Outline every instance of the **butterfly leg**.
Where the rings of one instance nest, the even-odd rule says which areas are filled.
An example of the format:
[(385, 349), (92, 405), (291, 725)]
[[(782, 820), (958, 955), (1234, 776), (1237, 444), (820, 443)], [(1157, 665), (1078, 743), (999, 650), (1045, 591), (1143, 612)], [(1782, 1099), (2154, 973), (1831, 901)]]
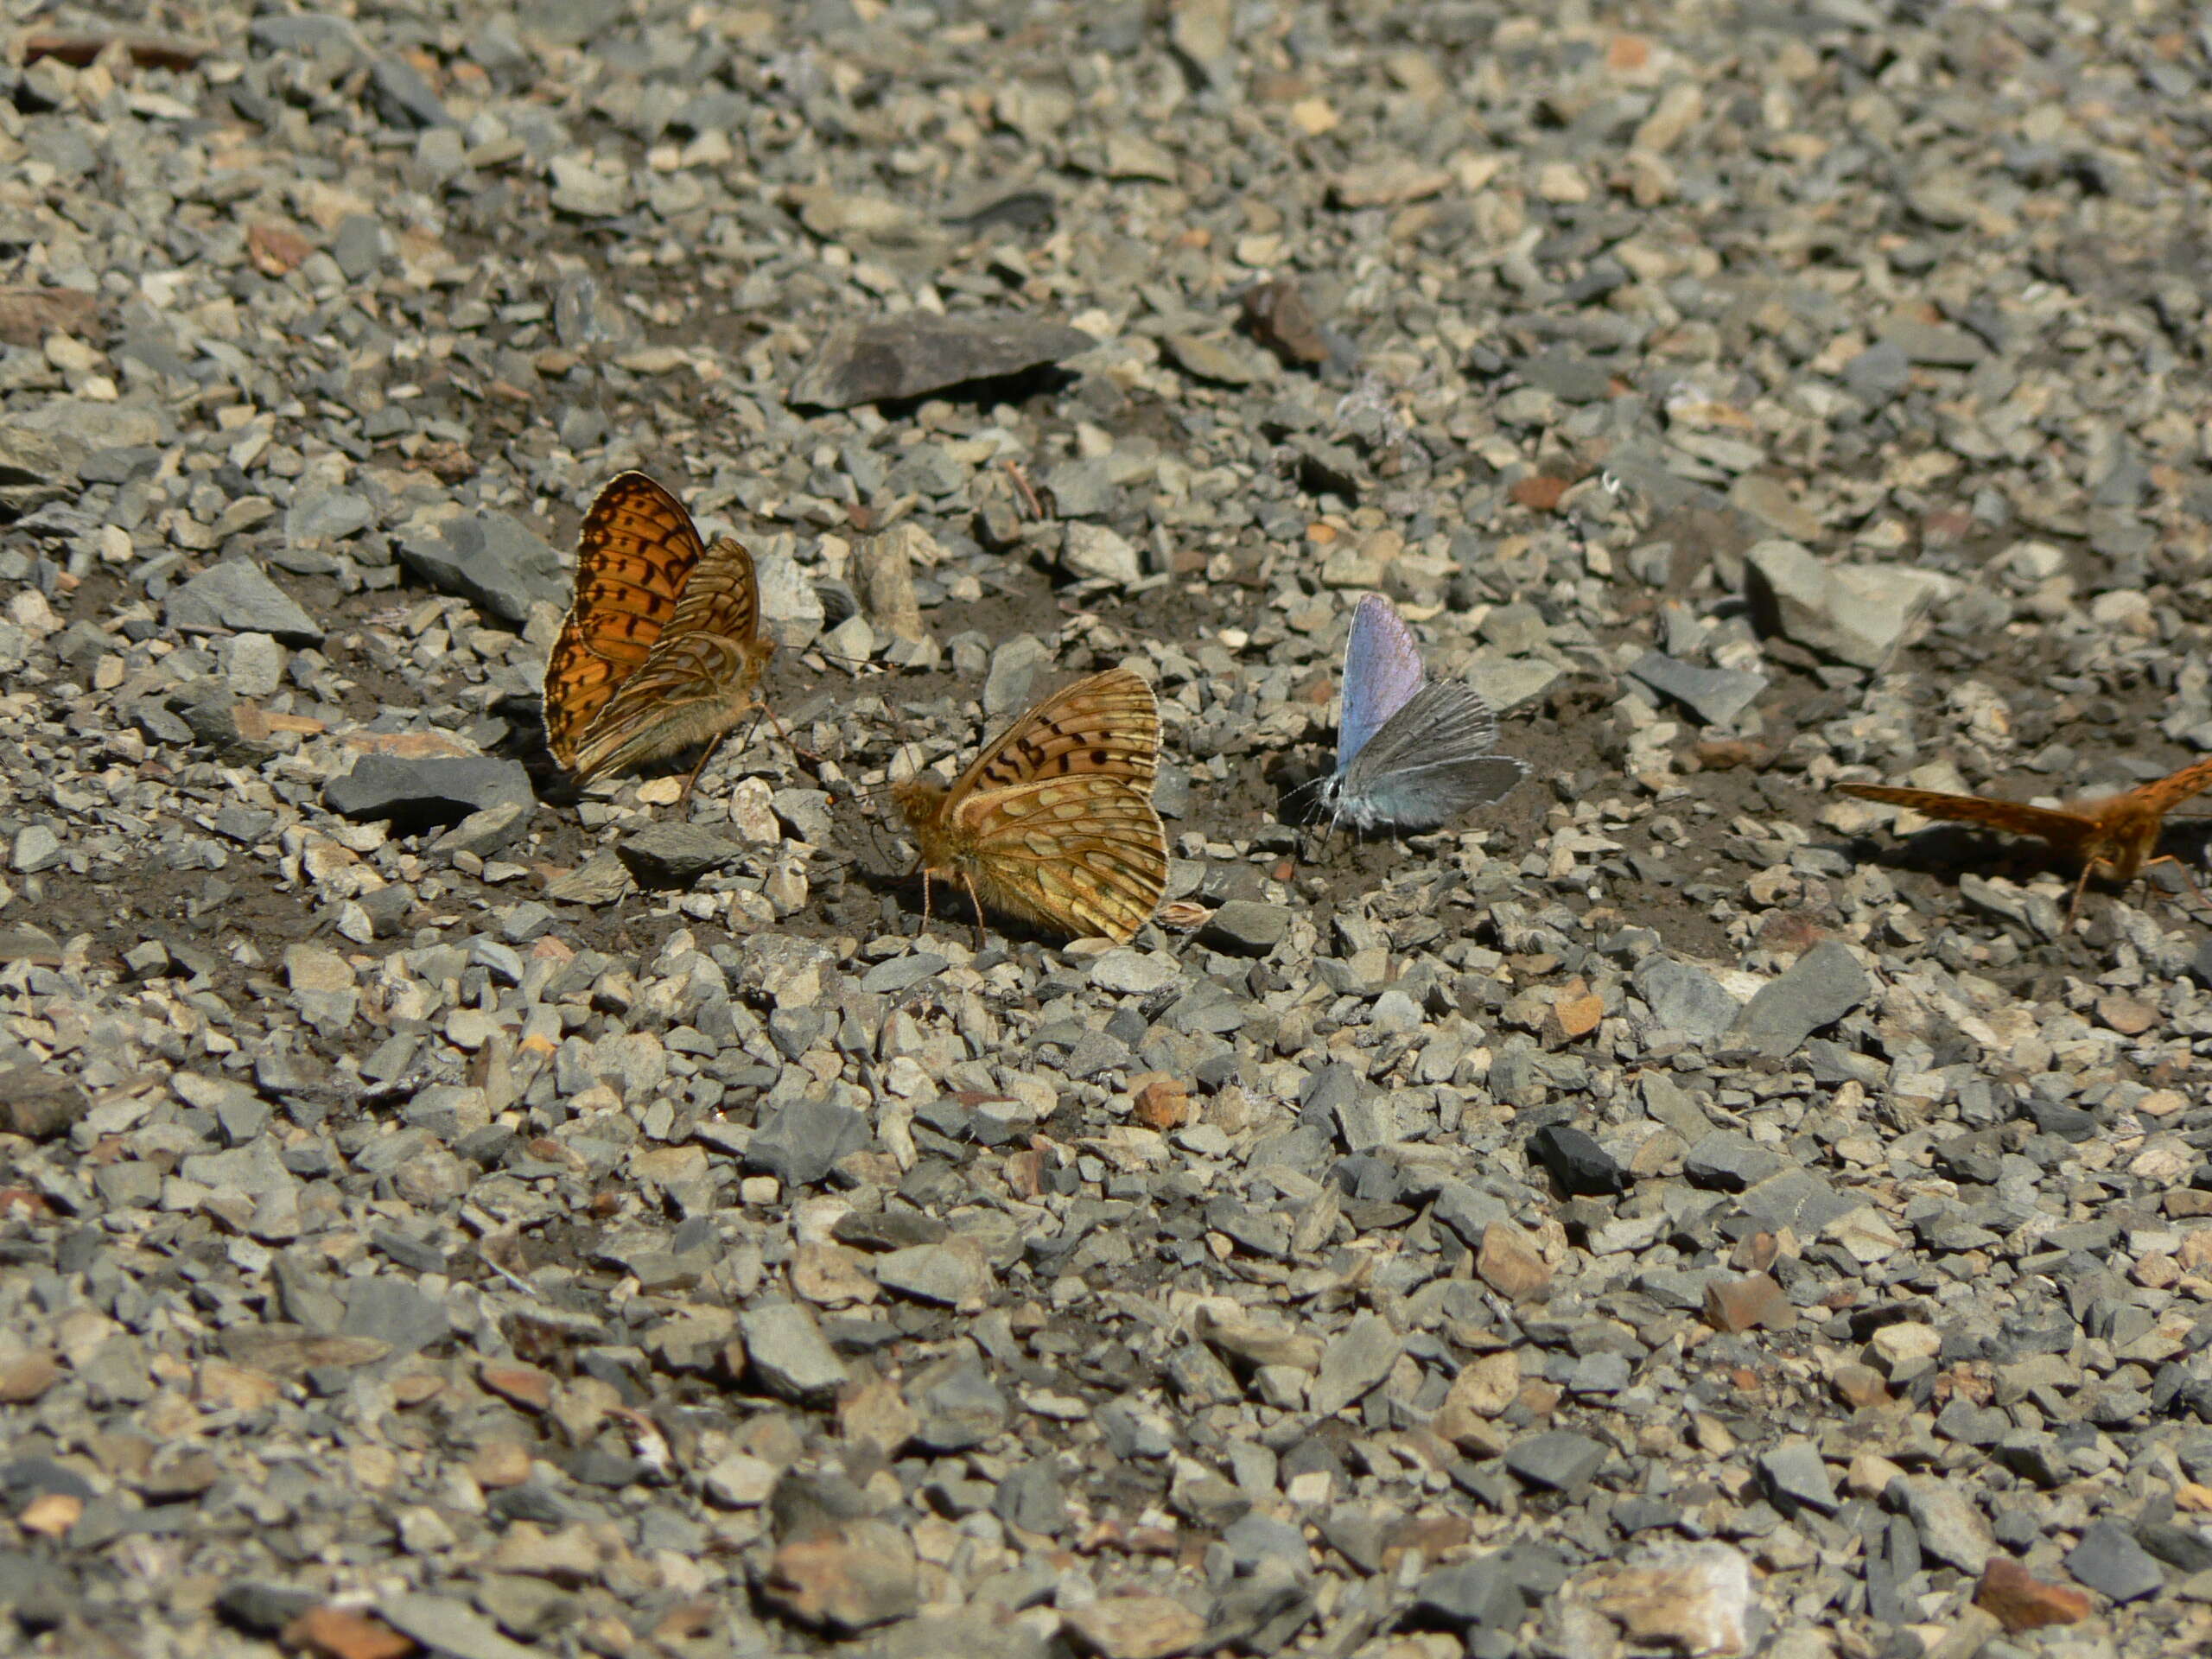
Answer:
[(2103, 861), (2093, 859), (2085, 862), (2081, 876), (2077, 881), (2067, 914), (2064, 931), (2069, 934), (2073, 930), (2089, 881)]
[(700, 758), (685, 779), (677, 804), (679, 808), (687, 805), (698, 779), (724, 740), (725, 734), (719, 734), (708, 742)]
[(962, 879), (969, 896), (974, 911), (976, 936), (975, 948), (980, 952), (986, 945), (986, 933), (984, 919), (978, 893), (972, 880), (963, 875)]
[(2212, 910), (2212, 899), (2209, 899), (2194, 878), (2186, 861), (2177, 855), (2169, 854), (2158, 855), (2148, 861), (2145, 865), (2171, 862), (2176, 865), (2191, 894), (2202, 906)]

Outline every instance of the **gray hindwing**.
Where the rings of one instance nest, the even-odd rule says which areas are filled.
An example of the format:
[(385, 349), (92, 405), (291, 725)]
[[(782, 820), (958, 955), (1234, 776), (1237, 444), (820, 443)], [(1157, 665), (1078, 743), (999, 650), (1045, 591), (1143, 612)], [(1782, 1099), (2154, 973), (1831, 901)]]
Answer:
[(1526, 776), (1529, 768), (1519, 760), (1491, 752), (1497, 735), (1496, 715), (1485, 699), (1462, 682), (1427, 684), (1384, 723), (1325, 791), (1334, 815), (1363, 830), (1386, 824), (1414, 830), (1436, 827), (1470, 808), (1498, 800)]

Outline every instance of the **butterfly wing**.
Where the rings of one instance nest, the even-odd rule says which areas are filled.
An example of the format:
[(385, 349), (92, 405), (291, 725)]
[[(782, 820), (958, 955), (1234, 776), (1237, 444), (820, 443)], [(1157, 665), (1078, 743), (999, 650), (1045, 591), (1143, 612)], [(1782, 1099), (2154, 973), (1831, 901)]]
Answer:
[(692, 571), (673, 613), (647, 657), (590, 720), (571, 768), (581, 782), (611, 771), (634, 767), (710, 741), (733, 728), (747, 711), (760, 706), (757, 687), (774, 645), (760, 635), (760, 593), (753, 562), (742, 543), (723, 537), (709, 547)]
[(1327, 799), (1334, 813), (1363, 830), (1385, 824), (1415, 830), (1435, 828), (1470, 808), (1499, 800), (1529, 773), (1528, 766), (1517, 759), (1491, 752), (1497, 738), (1497, 714), (1484, 697), (1463, 682), (1446, 682), (1425, 685), (1382, 726), (1334, 783)]
[(689, 577), (705, 550), (686, 510), (671, 493), (643, 473), (625, 472), (605, 486), (585, 516), (579, 535), (575, 595), (548, 660), (543, 702), (549, 748), (561, 766), (574, 772), (585, 732), (597, 715), (644, 664), (674, 618)]
[(1150, 798), (1158, 764), (1160, 725), (1156, 701), (1142, 678), (1118, 668), (1080, 680), (1038, 704), (991, 743), (951, 787), (942, 810), (959, 868), (993, 906), (1043, 925), (1126, 942), (1150, 917), (1165, 889), (1168, 868), (1164, 828)]
[(1386, 599), (1370, 594), (1357, 606), (1349, 632), (1343, 671), (1342, 706), (1336, 771), (1342, 775), (1382, 727), (1423, 687), (1424, 673), (1417, 643), (1409, 628)]
[(1985, 798), (1885, 785), (1847, 784), (1836, 785), (1838, 792), (1856, 798), (1908, 807), (1932, 818), (1972, 824), (2041, 838), (2063, 853), (2081, 855), (2101, 836), (2101, 820), (2076, 812)]
[(2186, 800), (2212, 786), (2212, 758), (2206, 758), (2184, 767), (2135, 791), (2160, 818)]

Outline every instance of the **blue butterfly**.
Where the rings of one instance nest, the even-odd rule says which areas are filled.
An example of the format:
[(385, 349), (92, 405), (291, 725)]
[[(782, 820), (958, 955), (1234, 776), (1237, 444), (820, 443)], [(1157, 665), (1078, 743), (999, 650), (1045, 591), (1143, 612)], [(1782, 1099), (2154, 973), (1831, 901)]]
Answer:
[(1482, 696), (1463, 682), (1427, 682), (1415, 639), (1388, 601), (1372, 594), (1362, 599), (1351, 623), (1344, 665), (1343, 703), (1335, 771), (1319, 782), (1319, 798), (1334, 823), (1347, 821), (1361, 832), (1385, 825), (1414, 831), (1439, 827), (1468, 808), (1497, 801), (1529, 774), (1529, 767), (1518, 759), (1490, 752), (1497, 739), (1497, 713)]

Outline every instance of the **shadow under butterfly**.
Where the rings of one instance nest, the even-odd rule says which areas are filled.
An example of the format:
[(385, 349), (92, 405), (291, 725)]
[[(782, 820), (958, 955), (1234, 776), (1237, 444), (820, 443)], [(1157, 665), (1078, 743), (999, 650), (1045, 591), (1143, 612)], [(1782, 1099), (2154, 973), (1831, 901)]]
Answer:
[(1530, 772), (1526, 762), (1493, 751), (1497, 734), (1497, 713), (1487, 700), (1463, 681), (1428, 681), (1413, 632), (1386, 599), (1370, 594), (1360, 601), (1351, 626), (1344, 663), (1342, 709), (1335, 769), (1311, 785), (1332, 830), (1346, 823), (1360, 834), (1380, 829), (1416, 831), (1436, 829), (1470, 809), (1499, 801)]

